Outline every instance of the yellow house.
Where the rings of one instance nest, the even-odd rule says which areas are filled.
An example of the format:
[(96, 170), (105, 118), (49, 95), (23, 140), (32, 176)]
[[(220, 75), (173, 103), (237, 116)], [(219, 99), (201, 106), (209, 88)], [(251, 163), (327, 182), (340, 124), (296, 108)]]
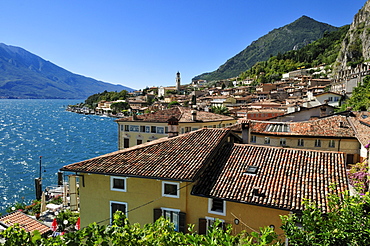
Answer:
[(127, 148), (164, 137), (182, 134), (203, 128), (218, 128), (228, 126), (233, 124), (237, 121), (232, 117), (221, 115), (203, 111), (198, 111), (182, 107), (173, 107), (173, 108), (162, 110), (152, 113), (123, 118), (116, 120), (118, 124), (118, 134), (119, 138), (118, 141), (119, 149)]
[(244, 230), (257, 232), (260, 226), (273, 226), (278, 234), (282, 233), (280, 216), (303, 209), (302, 200), (307, 198), (322, 204), (324, 210), (330, 183), (338, 183), (337, 193), (348, 189), (343, 153), (293, 149), (240, 144), (241, 140), (229, 129), (201, 129), (175, 137), (161, 139), (80, 162), (65, 166), (60, 170), (76, 173), (80, 180), (80, 205), (81, 225), (85, 226), (93, 222), (100, 224), (110, 224), (112, 213), (118, 210), (123, 211), (131, 222), (143, 225), (154, 221), (162, 215), (175, 224), (176, 230), (186, 232), (188, 224), (194, 224), (197, 233), (206, 233), (207, 228), (214, 223), (216, 218), (227, 224), (232, 224), (234, 234)]

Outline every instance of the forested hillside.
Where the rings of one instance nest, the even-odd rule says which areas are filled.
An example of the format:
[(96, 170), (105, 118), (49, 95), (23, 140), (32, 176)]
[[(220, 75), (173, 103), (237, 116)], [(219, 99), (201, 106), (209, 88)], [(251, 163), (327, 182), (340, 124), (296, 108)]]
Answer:
[[(341, 46), (341, 44), (350, 26), (346, 25), (333, 32), (325, 32), (323, 37), (308, 45), (298, 50), (289, 51), (283, 54), (279, 53), (275, 56), (270, 57), (267, 61), (264, 61), (254, 64), (252, 68), (240, 74), (239, 76), (241, 80), (248, 78), (256, 78), (258, 83), (272, 82), (281, 79), (283, 73), (284, 73), (301, 68), (309, 68), (321, 65), (329, 65), (334, 63), (339, 53)], [(331, 69), (328, 66), (327, 69)], [(313, 73), (316, 70), (312, 70)]]
[(294, 22), (282, 27), (275, 29), (252, 43), (238, 54), (230, 59), (216, 70), (217, 71), (202, 74), (193, 78), (193, 80), (204, 79), (208, 81), (224, 79), (238, 76), (240, 73), (250, 69), (256, 62), (265, 61), (272, 55), (276, 55), (279, 53), (284, 53), (291, 50), (297, 50), (305, 46), (322, 37), (325, 33), (337, 30), (338, 28), (315, 20), (306, 16), (302, 16)]

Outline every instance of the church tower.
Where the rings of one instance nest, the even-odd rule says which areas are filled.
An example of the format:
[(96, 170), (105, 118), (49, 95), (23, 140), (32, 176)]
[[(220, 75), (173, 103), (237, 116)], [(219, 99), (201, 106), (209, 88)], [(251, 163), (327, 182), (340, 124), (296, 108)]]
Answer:
[(180, 72), (177, 72), (176, 81), (176, 90), (179, 91), (180, 91), (180, 87), (181, 81), (180, 76)]

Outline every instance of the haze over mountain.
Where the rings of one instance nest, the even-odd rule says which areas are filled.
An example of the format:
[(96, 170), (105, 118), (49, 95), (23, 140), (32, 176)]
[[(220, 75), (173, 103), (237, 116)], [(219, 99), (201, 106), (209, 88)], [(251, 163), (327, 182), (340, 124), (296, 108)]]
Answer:
[(84, 99), (93, 94), (105, 91), (120, 91), (125, 90), (132, 91), (133, 89), (120, 85), (115, 85), (72, 73), (21, 48), (0, 43), (0, 98), (15, 98), (38, 99)]
[(322, 37), (325, 32), (330, 32), (338, 29), (338, 28), (315, 20), (307, 16), (303, 16), (289, 24), (271, 31), (267, 34), (254, 41), (241, 52), (228, 60), (215, 71), (207, 73), (204, 73), (193, 78), (193, 80), (204, 79), (208, 81), (231, 78), (236, 76), (252, 67), (257, 61), (265, 61), (272, 55), (276, 55), (279, 53), (284, 53), (291, 50), (297, 50), (314, 41)]

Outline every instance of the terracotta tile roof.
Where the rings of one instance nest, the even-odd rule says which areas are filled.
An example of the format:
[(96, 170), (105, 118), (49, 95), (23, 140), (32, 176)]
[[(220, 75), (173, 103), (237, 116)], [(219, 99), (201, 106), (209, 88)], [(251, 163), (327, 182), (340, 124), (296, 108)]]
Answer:
[[(180, 123), (193, 122), (192, 120), (191, 113), (192, 109), (188, 108), (180, 107), (173, 107), (173, 108), (162, 110), (152, 113), (140, 115), (136, 115), (137, 120), (134, 120), (130, 117), (122, 118), (115, 121), (118, 122), (129, 122), (133, 121), (148, 122), (153, 122), (166, 123), (168, 119), (174, 116), (178, 119)], [(225, 120), (233, 120), (234, 118), (227, 116), (212, 113), (203, 111), (196, 111), (197, 113), (196, 118), (196, 122), (209, 122)]]
[(19, 211), (15, 211), (15, 212), (10, 213), (0, 217), (0, 222), (1, 222), (7, 226), (11, 226), (15, 224), (19, 224), (20, 227), (24, 229), (28, 232), (31, 232), (37, 230), (42, 234), (43, 234), (50, 231), (50, 227), (38, 221), (23, 213)]
[[(279, 135), (288, 135), (305, 136), (330, 137), (351, 138), (355, 138), (355, 133), (353, 129), (348, 121), (346, 116), (340, 115), (331, 116), (314, 120), (298, 122), (286, 122), (282, 123), (280, 122), (258, 121), (250, 121), (251, 132), (254, 133), (266, 134)], [(290, 132), (275, 132), (269, 130), (269, 126), (274, 125), (281, 125), (281, 124), (289, 126)]]
[(351, 125), (355, 132), (357, 138), (360, 143), (364, 146), (369, 143), (370, 139), (370, 113), (368, 112), (354, 112), (352, 113), (356, 116), (354, 117), (350, 117), (348, 118)]
[(65, 166), (60, 170), (67, 171), (93, 173), (141, 177), (194, 181), (198, 172), (206, 163), (208, 163), (222, 142), (231, 134), (229, 130), (223, 129), (201, 129), (172, 138), (163, 138), (150, 142), (87, 160)]
[[(336, 193), (349, 189), (346, 175), (344, 154), (340, 152), (330, 152), (306, 150), (301, 150), (289, 148), (271, 147), (251, 145), (233, 144), (228, 144), (215, 158), (216, 162), (205, 170), (199, 180), (199, 182), (193, 189), (192, 194), (197, 195), (224, 199), (237, 202), (277, 208), (287, 210), (303, 210), (302, 201), (307, 198), (322, 204), (325, 212), (327, 203), (326, 198), (330, 190), (329, 185), (333, 183), (337, 183)], [(258, 167), (256, 175), (244, 174), (249, 165)], [(259, 186), (258, 195), (253, 195), (253, 189)]]

